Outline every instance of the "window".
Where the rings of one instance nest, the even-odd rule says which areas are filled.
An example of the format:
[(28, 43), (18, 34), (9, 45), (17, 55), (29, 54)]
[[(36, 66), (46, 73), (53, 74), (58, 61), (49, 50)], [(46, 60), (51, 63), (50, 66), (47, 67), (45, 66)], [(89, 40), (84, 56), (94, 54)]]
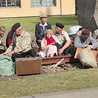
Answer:
[(1, 8), (6, 7), (20, 7), (20, 0), (0, 0), (0, 6)]
[(31, 7), (34, 6), (32, 7), (37, 6), (56, 6), (56, 0), (31, 0)]

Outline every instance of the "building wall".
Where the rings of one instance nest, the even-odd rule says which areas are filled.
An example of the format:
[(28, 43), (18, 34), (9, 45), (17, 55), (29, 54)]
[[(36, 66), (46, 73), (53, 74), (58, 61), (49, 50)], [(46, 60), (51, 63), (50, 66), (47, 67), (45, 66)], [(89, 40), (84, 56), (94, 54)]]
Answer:
[(73, 14), (75, 14), (75, 0), (61, 0), (62, 2), (62, 15)]
[(46, 13), (48, 15), (64, 15), (75, 14), (75, 0), (56, 0), (56, 6), (48, 7), (30, 7), (30, 0), (21, 0), (21, 8), (0, 8), (0, 18), (9, 17), (19, 17), (34, 16), (38, 16), (42, 13)]

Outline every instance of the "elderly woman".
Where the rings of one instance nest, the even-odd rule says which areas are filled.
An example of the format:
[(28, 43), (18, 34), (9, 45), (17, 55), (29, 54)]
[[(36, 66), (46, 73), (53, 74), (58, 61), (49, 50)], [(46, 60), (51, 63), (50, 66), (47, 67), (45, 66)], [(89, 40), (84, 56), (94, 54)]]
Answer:
[(4, 26), (0, 26), (0, 44), (2, 44), (2, 40), (4, 36), (5, 32), (5, 27)]
[(6, 38), (5, 33), (5, 27), (4, 26), (0, 26), (0, 49), (4, 49), (5, 51), (5, 42)]

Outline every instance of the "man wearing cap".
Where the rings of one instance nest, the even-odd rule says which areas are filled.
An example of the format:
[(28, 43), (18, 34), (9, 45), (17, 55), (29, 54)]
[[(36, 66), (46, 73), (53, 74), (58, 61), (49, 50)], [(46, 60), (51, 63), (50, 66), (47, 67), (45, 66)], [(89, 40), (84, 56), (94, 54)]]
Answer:
[(15, 58), (17, 58), (24, 57), (28, 55), (33, 57), (36, 56), (36, 52), (35, 52), (33, 48), (32, 50), (31, 43), (31, 38), (30, 34), (23, 29), (22, 28), (20, 24), (21, 23), (15, 23), (12, 27), (11, 32), (14, 32), (11, 45), (10, 45), (6, 51), (5, 50), (4, 54), (12, 57), (13, 62), (15, 62)]
[(60, 23), (56, 23), (55, 34), (55, 36), (53, 36), (56, 42), (56, 45), (59, 51), (58, 50), (59, 55), (68, 55), (70, 52), (70, 47), (71, 41), (68, 35), (68, 33), (63, 30), (64, 26), (64, 25)]
[(44, 37), (44, 35), (47, 29), (52, 29), (50, 24), (47, 23), (47, 15), (41, 15), (40, 18), (40, 23), (36, 24), (35, 31), (35, 33), (36, 41), (39, 47), (41, 47), (41, 42)]
[(83, 29), (80, 36), (77, 36), (74, 41), (74, 47), (77, 48), (82, 48), (95, 49), (98, 47), (98, 42), (90, 36), (90, 30), (88, 29)]

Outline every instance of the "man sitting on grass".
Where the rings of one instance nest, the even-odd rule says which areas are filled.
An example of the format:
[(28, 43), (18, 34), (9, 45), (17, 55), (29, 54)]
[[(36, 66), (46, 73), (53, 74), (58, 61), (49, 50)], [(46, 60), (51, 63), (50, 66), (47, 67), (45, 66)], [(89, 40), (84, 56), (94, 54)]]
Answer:
[(95, 39), (90, 36), (90, 30), (88, 29), (83, 29), (80, 36), (77, 36), (74, 41), (74, 44), (75, 48), (83, 48), (94, 49), (98, 48), (98, 43)]
[(74, 54), (74, 53), (71, 49), (70, 44), (71, 46), (71, 41), (69, 36), (68, 33), (63, 30), (64, 26), (64, 25), (60, 23), (56, 23), (55, 34), (54, 36), (53, 36), (56, 42), (56, 45), (58, 50), (58, 54), (61, 55), (68, 55), (70, 52), (73, 56)]
[(21, 23), (15, 23), (12, 27), (11, 31), (12, 30), (11, 32), (15, 32), (14, 33), (11, 45), (8, 47), (8, 48), (3, 54), (7, 55), (12, 57), (13, 62), (15, 62), (15, 58), (19, 58), (24, 57), (28, 55), (32, 57), (35, 57), (36, 55), (36, 53), (34, 49), (32, 49), (31, 44), (31, 38), (30, 34), (23, 29), (22, 28), (20, 24)]

